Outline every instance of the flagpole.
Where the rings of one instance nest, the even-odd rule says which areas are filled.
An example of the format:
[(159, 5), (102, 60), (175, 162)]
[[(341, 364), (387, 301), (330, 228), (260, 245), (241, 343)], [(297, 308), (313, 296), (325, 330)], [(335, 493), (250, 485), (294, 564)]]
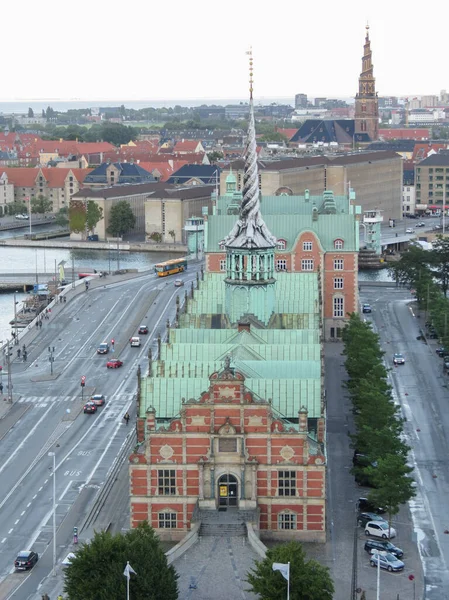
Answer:
[(287, 596), (287, 600), (291, 599), (290, 598), (290, 566), (290, 562), (288, 562), (288, 581)]
[(127, 600), (129, 600), (129, 586), (130, 578), (129, 565), (129, 561), (127, 561), (127, 568), (126, 566), (127, 572)]

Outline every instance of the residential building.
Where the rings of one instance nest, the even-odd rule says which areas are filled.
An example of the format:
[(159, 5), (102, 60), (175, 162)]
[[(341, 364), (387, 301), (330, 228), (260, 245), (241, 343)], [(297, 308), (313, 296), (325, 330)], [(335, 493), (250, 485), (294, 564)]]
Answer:
[(52, 201), (52, 212), (56, 213), (62, 208), (68, 207), (70, 202), (70, 198), (80, 190), (84, 185), (84, 181), (91, 171), (90, 169), (81, 169), (75, 168), (71, 169), (55, 168), (6, 168), (0, 167), (0, 174), (6, 182), (13, 185), (14, 189), (14, 200), (24, 202), (28, 198), (36, 198), (41, 195)]
[(307, 94), (305, 94), (299, 93), (295, 95), (295, 109), (306, 108), (307, 108), (308, 104), (308, 101)]
[(150, 183), (156, 181), (152, 174), (146, 171), (141, 167), (133, 162), (127, 163), (115, 162), (117, 163), (103, 163), (95, 169), (86, 177), (84, 182), (86, 186), (95, 189), (119, 185), (136, 185), (144, 183)]
[(449, 152), (443, 152), (432, 155), (423, 160), (415, 166), (416, 205), (418, 209), (424, 208), (433, 212), (443, 210), (443, 200), (446, 209), (449, 203)]
[(168, 179), (168, 183), (185, 186), (191, 185), (217, 184), (220, 176), (220, 168), (216, 165), (185, 164), (179, 169)]
[(13, 183), (9, 182), (7, 174), (0, 170), (0, 216), (7, 215), (8, 205), (14, 202), (14, 187)]
[(372, 55), (370, 46), (369, 31), (369, 27), (367, 24), (366, 29), (366, 34), (364, 48), (364, 53), (362, 59), (362, 71), (359, 78), (359, 87), (358, 92), (355, 98), (355, 126), (354, 131), (355, 135), (359, 135), (366, 136), (368, 141), (374, 141), (378, 139), (378, 128), (379, 120), (378, 99), (375, 87), (375, 79), (373, 73)]
[(428, 140), (430, 136), (430, 130), (427, 128), (411, 128), (383, 128), (379, 130), (379, 138), (384, 140), (407, 139), (411, 139), (417, 141), (421, 141)]
[(421, 107), (424, 108), (434, 108), (438, 106), (439, 106), (439, 99), (437, 95), (426, 95), (421, 97)]
[[(167, 184), (148, 194), (145, 200), (145, 233), (148, 240), (154, 232), (162, 234), (162, 241), (166, 243), (175, 241), (189, 244), (189, 238), (185, 229), (193, 223), (188, 223), (189, 219), (198, 218), (205, 214), (211, 214), (213, 201), (211, 196), (216, 187), (209, 185), (181, 186)], [(174, 232), (175, 238), (171, 236), (169, 232)]]
[[(131, 527), (146, 519), (163, 539), (179, 540), (190, 530), (193, 521), (213, 518), (220, 510), (236, 509), (263, 539), (325, 542), (326, 536), (325, 491), (326, 487), (325, 412), (321, 334), (323, 275), (318, 268), (320, 248), (317, 228), (324, 227), (338, 237), (341, 223), (351, 222), (334, 251), (350, 253), (358, 241), (354, 207), (346, 200), (346, 214), (337, 213), (341, 203), (328, 195), (319, 208), (305, 201), (297, 211), (298, 200), (291, 197), (263, 198), (262, 206), (269, 206), (270, 222), (262, 217), (258, 183), (253, 105), (251, 96), (249, 132), (245, 156), (245, 197), (238, 202), (237, 179), (230, 174), (227, 195), (217, 198), (216, 213), (206, 219), (206, 271), (187, 297), (184, 309), (177, 311), (175, 328), (168, 328), (168, 342), (163, 344), (159, 337), (157, 361), (150, 358), (148, 376), (138, 378), (137, 439), (141, 446), (130, 456)], [(277, 225), (288, 255), (295, 246), (299, 251), (284, 260), (293, 260), (293, 268), (276, 270), (275, 256), (280, 243), (271, 232), (271, 225)], [(341, 256), (336, 264), (335, 298), (341, 298), (341, 270), (350, 267)], [(338, 323), (346, 311), (358, 310), (356, 297), (346, 306), (339, 300), (334, 302)], [(275, 211), (281, 199), (285, 211)], [(302, 266), (296, 272), (297, 258)]]
[(225, 118), (228, 120), (243, 120), (248, 118), (249, 114), (249, 104), (240, 104), (238, 105), (227, 105), (225, 108)]
[(403, 200), (402, 207), (403, 215), (414, 215), (417, 211), (415, 190), (414, 179), (414, 164), (412, 160), (408, 160), (403, 162)]

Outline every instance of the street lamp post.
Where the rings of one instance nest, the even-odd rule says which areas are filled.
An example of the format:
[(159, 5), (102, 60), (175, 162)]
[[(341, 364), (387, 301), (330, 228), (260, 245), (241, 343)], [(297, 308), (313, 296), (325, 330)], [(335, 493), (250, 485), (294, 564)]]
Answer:
[(49, 355), (49, 360), (51, 367), (51, 375), (53, 375), (53, 366), (54, 360), (55, 360), (53, 355), (55, 351), (55, 346), (51, 347), (49, 345), (48, 349)]
[(17, 307), (16, 294), (19, 292), (14, 292), (14, 328), (15, 330), (14, 343), (16, 346), (19, 342), (18, 338), (17, 319)]
[(49, 452), (47, 456), (53, 457), (53, 569), (52, 574), (55, 575), (56, 573), (56, 482), (55, 478), (56, 474), (56, 456), (55, 452)]
[(7, 356), (8, 378), (7, 388), (8, 394), (8, 402), (11, 403), (13, 402), (13, 386), (12, 382), (11, 365), (11, 353), (9, 340), (7, 340)]

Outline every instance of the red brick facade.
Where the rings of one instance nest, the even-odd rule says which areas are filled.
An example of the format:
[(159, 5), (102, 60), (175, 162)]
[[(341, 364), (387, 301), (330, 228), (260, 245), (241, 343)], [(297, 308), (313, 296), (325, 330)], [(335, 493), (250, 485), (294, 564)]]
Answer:
[[(323, 311), (325, 340), (340, 337), (340, 333), (346, 322), (348, 313), (358, 312), (358, 256), (357, 252), (345, 250), (343, 241), (337, 235), (333, 241), (334, 249), (330, 252), (323, 249), (319, 239), (314, 232), (306, 231), (300, 235), (291, 251), (279, 250), (275, 253), (275, 265), (277, 270), (291, 272), (311, 272), (320, 270), (322, 274), (323, 292)], [(206, 270), (210, 272), (220, 272), (226, 258), (226, 251), (206, 254)], [(342, 305), (335, 305), (335, 300), (338, 296), (343, 299)], [(282, 237), (277, 241), (282, 243)], [(342, 316), (337, 316), (340, 312)]]
[[(138, 424), (139, 430), (144, 430), (146, 441), (144, 454), (132, 454), (130, 459), (131, 503), (131, 523), (134, 528), (142, 520), (148, 520), (163, 539), (181, 539), (189, 529), (193, 512), (196, 506), (203, 509), (216, 509), (220, 506), (235, 506), (241, 509), (260, 509), (260, 524), (261, 536), (279, 539), (293, 538), (306, 541), (325, 541), (325, 459), (322, 439), (317, 441), (310, 438), (307, 431), (307, 414), (304, 408), (298, 414), (296, 426), (275, 416), (269, 403), (254, 398), (245, 386), (243, 375), (225, 369), (210, 376), (210, 387), (198, 401), (190, 400), (182, 405), (180, 418), (173, 419), (166, 428), (156, 428), (156, 414), (151, 411)], [(324, 435), (324, 422), (318, 425), (319, 435)]]

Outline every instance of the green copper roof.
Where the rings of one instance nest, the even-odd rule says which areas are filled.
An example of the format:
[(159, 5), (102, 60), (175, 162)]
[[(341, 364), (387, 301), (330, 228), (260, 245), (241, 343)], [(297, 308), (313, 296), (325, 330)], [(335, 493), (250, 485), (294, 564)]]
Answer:
[(179, 343), (162, 345), (161, 352), (161, 361), (196, 363), (211, 360), (219, 361), (221, 367), (225, 356), (230, 354), (232, 358), (243, 360), (299, 361), (320, 360), (321, 345), (317, 342), (310, 344), (302, 344), (298, 343), (292, 344), (285, 343), (281, 344), (248, 344), (228, 343), (224, 341), (220, 343)]
[[(308, 230), (315, 233), (319, 239), (324, 251), (332, 251), (335, 238), (344, 240), (344, 251), (354, 252), (360, 250), (357, 246), (357, 232), (359, 225), (353, 215), (340, 213), (334, 214), (318, 214), (317, 220), (313, 220), (311, 211), (310, 214), (279, 214), (273, 215), (264, 213), (264, 219), (271, 232), (279, 239), (287, 241), (286, 251), (291, 251), (300, 235)], [(208, 218), (207, 229), (207, 252), (220, 252), (220, 242), (225, 238), (235, 221), (235, 216), (231, 215), (218, 216), (213, 215)]]
[[(254, 378), (245, 380), (245, 386), (260, 399), (271, 400), (274, 409), (284, 417), (296, 418), (300, 407), (305, 406), (308, 410), (308, 418), (317, 418), (321, 416), (321, 389), (320, 378), (294, 379), (270, 379)], [(141, 392), (143, 401), (140, 406), (140, 416), (144, 418), (147, 408), (153, 407), (156, 411), (156, 416), (160, 419), (173, 418), (179, 414), (182, 404), (182, 400), (199, 400), (201, 393), (209, 389), (209, 378), (143, 378)]]
[(245, 345), (274, 344), (292, 345), (297, 344), (305, 345), (318, 344), (320, 340), (319, 331), (315, 330), (289, 330), (267, 329), (253, 329), (249, 332), (245, 331), (240, 332), (235, 329), (209, 329), (205, 330), (197, 329), (173, 329), (170, 333), (170, 344), (180, 343), (233, 344), (241, 343)]

